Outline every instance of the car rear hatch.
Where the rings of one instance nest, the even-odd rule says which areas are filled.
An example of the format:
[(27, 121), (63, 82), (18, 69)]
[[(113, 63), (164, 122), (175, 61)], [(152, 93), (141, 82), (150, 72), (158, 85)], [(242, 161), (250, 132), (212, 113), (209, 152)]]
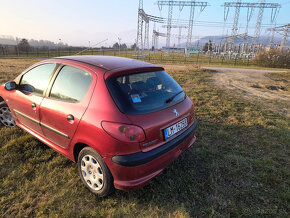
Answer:
[(134, 125), (138, 125), (144, 129), (146, 137), (145, 141), (140, 143), (140, 149), (144, 152), (151, 150), (157, 147), (161, 146), (165, 143), (173, 139), (185, 131), (191, 126), (194, 121), (193, 116), (193, 106), (191, 100), (187, 97), (185, 100), (177, 104), (156, 112), (140, 115), (127, 115)]
[(192, 102), (185, 94), (182, 89), (174, 79), (169, 76), (166, 72), (161, 70), (120, 75), (106, 79), (106, 81), (108, 88), (116, 104), (123, 113), (127, 115), (134, 125), (142, 127), (146, 135), (146, 139), (140, 143), (141, 150), (145, 152), (160, 146), (181, 134), (193, 123), (193, 106)]

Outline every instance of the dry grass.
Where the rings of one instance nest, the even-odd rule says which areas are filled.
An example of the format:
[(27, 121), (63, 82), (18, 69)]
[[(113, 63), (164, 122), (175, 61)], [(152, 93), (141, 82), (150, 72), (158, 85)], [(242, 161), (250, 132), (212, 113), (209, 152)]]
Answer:
[[(290, 212), (290, 159), (290, 145), (289, 119), (246, 100), (237, 97), (229, 91), (220, 89), (214, 86), (211, 80), (212, 72), (189, 67), (183, 68), (177, 68), (168, 67), (167, 71), (178, 81), (195, 103), (196, 107), (196, 116), (199, 121), (197, 133), (198, 140), (194, 147), (184, 153), (146, 187), (132, 192), (117, 191), (107, 198), (101, 199), (89, 193), (81, 183), (77, 172), (76, 165), (18, 128), (9, 129), (5, 128), (0, 129), (0, 216), (20, 217), (29, 216), (47, 216), (74, 217), (78, 216), (141, 217), (237, 216), (288, 216)], [(1, 60), (1, 66), (16, 66), (4, 68), (9, 80), (17, 71), (21, 72), (28, 62), (21, 60), (19, 66), (17, 61)]]
[(40, 59), (0, 59), (0, 84), (1, 84), (8, 81), (13, 79), (17, 76), (23, 71), (30, 66), (38, 61), (40, 61)]
[(290, 66), (290, 51), (288, 50), (275, 49), (272, 49), (268, 50), (262, 50), (256, 54), (256, 55), (253, 61), (256, 65), (265, 67), (269, 67), (288, 68), (289, 70)]
[(269, 73), (265, 75), (267, 76), (271, 79), (277, 81), (285, 83), (289, 88), (290, 84), (290, 72), (283, 72), (279, 73)]

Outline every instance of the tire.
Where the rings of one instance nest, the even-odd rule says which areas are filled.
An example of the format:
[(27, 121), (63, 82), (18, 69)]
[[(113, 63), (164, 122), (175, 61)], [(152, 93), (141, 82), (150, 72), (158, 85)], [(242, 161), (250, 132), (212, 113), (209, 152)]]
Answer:
[(16, 125), (14, 119), (8, 106), (5, 102), (0, 102), (0, 122), (2, 126), (9, 127), (15, 127)]
[(101, 197), (104, 197), (109, 195), (114, 189), (113, 182), (113, 178), (108, 168), (102, 158), (95, 150), (90, 147), (84, 147), (80, 152), (78, 156), (78, 170), (82, 181), (89, 190), (93, 193)]

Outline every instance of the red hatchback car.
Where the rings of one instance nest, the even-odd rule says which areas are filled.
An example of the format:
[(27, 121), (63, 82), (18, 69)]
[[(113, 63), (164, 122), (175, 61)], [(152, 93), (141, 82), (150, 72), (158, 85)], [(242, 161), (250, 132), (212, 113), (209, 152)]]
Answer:
[(157, 175), (182, 152), (192, 146), (196, 139), (194, 132), (198, 123), (194, 118), (194, 107), (192, 102), (175, 80), (168, 75), (162, 67), (139, 61), (125, 58), (102, 56), (67, 56), (46, 60), (35, 64), (20, 75), (13, 81), (0, 86), (0, 122), (7, 127), (17, 125), (34, 136), (41, 141), (77, 163), (81, 179), (90, 191), (100, 196), (106, 196), (115, 188), (125, 190), (138, 188), (146, 184)]

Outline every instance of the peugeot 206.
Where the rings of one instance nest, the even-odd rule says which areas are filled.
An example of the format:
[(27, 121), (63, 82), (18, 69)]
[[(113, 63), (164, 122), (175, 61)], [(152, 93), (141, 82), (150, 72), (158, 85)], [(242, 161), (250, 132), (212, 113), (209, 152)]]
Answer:
[(162, 67), (141, 61), (126, 58), (103, 56), (67, 56), (45, 60), (33, 65), (13, 80), (0, 87), (0, 122), (7, 127), (18, 126), (34, 136), (39, 140), (77, 163), (81, 180), (90, 191), (100, 196), (105, 196), (111, 193), (114, 189), (129, 190), (141, 187), (149, 183), (151, 179), (161, 173), (164, 168), (184, 151), (193, 145), (196, 139), (195, 132), (197, 121), (194, 117), (194, 105), (176, 81), (166, 73)]

